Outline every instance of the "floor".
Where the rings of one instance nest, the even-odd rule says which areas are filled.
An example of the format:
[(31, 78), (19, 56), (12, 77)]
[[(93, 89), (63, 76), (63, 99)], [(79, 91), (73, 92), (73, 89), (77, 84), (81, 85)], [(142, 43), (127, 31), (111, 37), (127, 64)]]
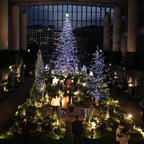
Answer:
[[(29, 93), (30, 89), (32, 86), (33, 82), (33, 78), (27, 78), (22, 86), (21, 86), (5, 100), (0, 105), (0, 131), (6, 123), (14, 113), (19, 105), (24, 101), (26, 97)], [(121, 93), (120, 91), (116, 91), (115, 96), (115, 98), (119, 100), (119, 103), (123, 109), (124, 109), (126, 113), (134, 115), (133, 116), (133, 118), (138, 124), (143, 125), (143, 123), (141, 119), (141, 108), (131, 101), (129, 99), (126, 95), (126, 94)], [(67, 128), (67, 134), (69, 138), (69, 142), (72, 142), (71, 124), (72, 121), (74, 121), (75, 117), (75, 115), (78, 115), (80, 120), (84, 119), (84, 109), (80, 106), (76, 106), (73, 112), (70, 112), (67, 110), (66, 114), (63, 114), (62, 119), (66, 122)], [(95, 110), (94, 114), (98, 114), (97, 110), (96, 112)]]
[(25, 79), (25, 80), (24, 84), (23, 84), (14, 92), (6, 99), (0, 104), (0, 130), (2, 129), (7, 122), (17, 109), (18, 105), (19, 105), (24, 102), (25, 98), (28, 96), (30, 89), (32, 86), (33, 82), (33, 78), (29, 78)]

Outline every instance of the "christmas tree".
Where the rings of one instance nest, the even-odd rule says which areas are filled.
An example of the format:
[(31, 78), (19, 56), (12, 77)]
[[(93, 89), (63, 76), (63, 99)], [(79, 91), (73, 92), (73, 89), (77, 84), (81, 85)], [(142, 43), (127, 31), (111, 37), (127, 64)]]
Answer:
[(97, 100), (101, 98), (105, 97), (108, 91), (107, 84), (108, 84), (107, 80), (108, 76), (108, 68), (107, 70), (106, 66), (104, 62), (104, 59), (103, 52), (97, 48), (96, 52), (92, 55), (94, 56), (92, 60), (92, 63), (90, 67), (90, 72), (89, 76), (88, 81), (89, 94), (93, 95)]
[(57, 59), (53, 61), (53, 62), (55, 66), (54, 72), (57, 74), (67, 75), (70, 74), (75, 74), (78, 70), (78, 60), (76, 54), (76, 43), (74, 35), (72, 31), (72, 29), (71, 24), (69, 20), (69, 16), (70, 15), (66, 14), (66, 19), (64, 23), (63, 31), (61, 33), (60, 37), (59, 44), (56, 49), (54, 55), (56, 58)]
[(41, 92), (45, 84), (45, 74), (43, 73), (45, 73), (44, 69), (45, 71), (44, 63), (42, 59), (41, 51), (39, 50), (37, 55), (37, 59), (35, 71), (35, 82), (36, 88), (38, 92)]

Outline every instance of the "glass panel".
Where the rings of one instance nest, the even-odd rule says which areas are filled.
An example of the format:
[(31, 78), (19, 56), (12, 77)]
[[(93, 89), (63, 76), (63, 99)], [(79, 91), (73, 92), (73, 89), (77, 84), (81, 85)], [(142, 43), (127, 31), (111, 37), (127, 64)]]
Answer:
[(52, 20), (52, 12), (50, 10), (49, 15), (49, 20)]
[(77, 26), (78, 28), (81, 27), (81, 21), (77, 21)]
[(28, 21), (28, 26), (33, 26), (33, 21)]
[(23, 12), (24, 10), (24, 6), (21, 6), (20, 8), (20, 12)]
[(62, 13), (60, 12), (58, 12), (58, 20), (62, 20)]
[(76, 20), (76, 12), (73, 12), (73, 20)]
[(78, 20), (81, 20), (81, 12), (78, 12)]
[(73, 29), (77, 28), (76, 27), (76, 21), (73, 21)]
[(49, 5), (49, 11), (53, 12), (52, 11), (52, 5)]
[(48, 23), (46, 19), (44, 22), (44, 26), (47, 27), (48, 25)]
[(30, 7), (29, 15), (29, 19), (32, 20), (33, 20), (33, 7)]
[(54, 12), (57, 12), (57, 5), (55, 5), (54, 8)]
[(48, 18), (48, 6), (44, 6), (44, 19), (47, 20)]
[(62, 5), (58, 5), (58, 11), (61, 12), (62, 12)]
[(34, 22), (34, 25), (38, 25), (38, 21), (36, 19)]
[(97, 7), (97, 13), (100, 13), (100, 7)]
[(81, 12), (81, 6), (78, 6), (78, 12)]
[(87, 13), (87, 20), (90, 20), (91, 18), (91, 13)]
[(43, 25), (43, 21), (40, 20), (39, 23), (39, 25)]
[(96, 12), (96, 8), (94, 7), (92, 7), (92, 13), (95, 13)]
[(58, 29), (62, 29), (62, 21), (58, 21)]
[(106, 8), (106, 11), (109, 12), (110, 12), (110, 8)]
[(71, 13), (72, 11), (72, 5), (68, 5), (68, 13)]
[(57, 20), (57, 12), (54, 12), (54, 18), (52, 19)]
[(87, 6), (87, 12), (90, 13), (91, 11), (91, 7)]
[(34, 20), (38, 20), (38, 6), (34, 6)]
[(82, 18), (82, 20), (86, 20), (86, 7), (84, 5), (83, 9)]
[(95, 17), (96, 13), (92, 13), (92, 20), (95, 21)]
[(63, 11), (66, 12), (67, 10), (67, 5), (63, 5)]
[(39, 6), (39, 19), (42, 20), (43, 20), (43, 6)]
[(74, 4), (73, 8), (73, 12), (76, 12), (76, 6)]
[(85, 27), (86, 25), (86, 21), (82, 21), (82, 27)]

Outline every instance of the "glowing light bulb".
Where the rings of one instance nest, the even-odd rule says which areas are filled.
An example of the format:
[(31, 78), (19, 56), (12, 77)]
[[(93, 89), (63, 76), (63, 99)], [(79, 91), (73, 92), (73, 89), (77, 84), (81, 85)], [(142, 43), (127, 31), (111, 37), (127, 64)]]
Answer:
[(56, 85), (58, 83), (59, 79), (58, 80), (55, 76), (53, 80), (53, 85)]
[(69, 15), (70, 14), (66, 13), (66, 17), (69, 17)]
[(91, 76), (93, 76), (93, 72), (91, 70), (89, 74)]
[(128, 114), (128, 117), (130, 118), (134, 117), (130, 114)]

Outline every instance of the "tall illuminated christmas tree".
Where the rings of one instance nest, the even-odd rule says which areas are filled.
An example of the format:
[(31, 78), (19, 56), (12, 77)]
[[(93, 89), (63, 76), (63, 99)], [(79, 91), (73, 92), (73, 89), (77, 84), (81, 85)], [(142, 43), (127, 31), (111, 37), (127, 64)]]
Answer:
[(105, 97), (108, 91), (107, 85), (108, 83), (107, 78), (108, 80), (108, 69), (107, 69), (105, 64), (104, 62), (104, 58), (102, 50), (99, 50), (98, 47), (96, 51), (93, 55), (92, 63), (91, 64), (90, 68), (90, 72), (89, 76), (88, 81), (89, 94), (93, 95), (97, 100), (101, 98)]
[(43, 86), (45, 82), (45, 74), (44, 76), (45, 71), (43, 70), (45, 70), (44, 63), (42, 59), (41, 51), (39, 50), (37, 55), (37, 59), (35, 71), (35, 83), (37, 91), (40, 92), (42, 87), (43, 87)]
[(73, 33), (72, 30), (71, 24), (69, 20), (69, 16), (70, 15), (66, 14), (66, 19), (64, 23), (63, 31), (61, 33), (59, 41), (59, 44), (56, 49), (54, 55), (56, 58), (57, 59), (53, 61), (53, 62), (55, 66), (54, 72), (57, 74), (67, 75), (68, 74), (75, 74), (78, 70), (78, 59), (76, 55), (76, 41)]

